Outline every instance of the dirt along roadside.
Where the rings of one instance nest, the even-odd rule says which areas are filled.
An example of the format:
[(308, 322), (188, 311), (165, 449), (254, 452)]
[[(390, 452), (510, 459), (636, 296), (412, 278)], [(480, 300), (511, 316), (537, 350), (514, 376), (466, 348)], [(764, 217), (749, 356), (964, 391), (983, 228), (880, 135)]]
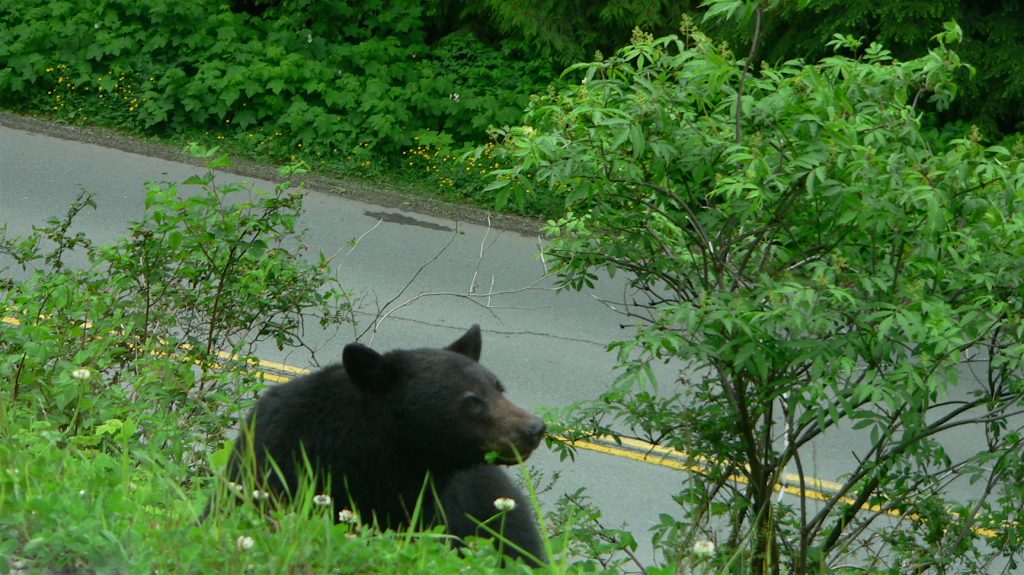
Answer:
[[(474, 207), (449, 203), (437, 199), (406, 194), (387, 181), (340, 179), (314, 173), (299, 175), (296, 180), (313, 189), (376, 205), (464, 222), (490, 226), (532, 237), (538, 235), (541, 220), (516, 215), (496, 213)], [(189, 156), (180, 148), (166, 143), (137, 138), (106, 128), (60, 124), (38, 118), (0, 112), (0, 126), (37, 133), (66, 140), (83, 142), (123, 151), (202, 167), (205, 160)], [(224, 171), (245, 177), (273, 181), (279, 181), (278, 167), (263, 164), (232, 156), (234, 165)]]

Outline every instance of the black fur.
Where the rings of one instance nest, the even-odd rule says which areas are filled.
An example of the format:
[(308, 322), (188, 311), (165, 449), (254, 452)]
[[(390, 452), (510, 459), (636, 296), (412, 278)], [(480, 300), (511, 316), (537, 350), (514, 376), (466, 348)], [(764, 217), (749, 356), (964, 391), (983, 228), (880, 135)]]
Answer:
[[(501, 545), (507, 557), (521, 557), (515, 546), (544, 561), (543, 550), (529, 501), (500, 468), (484, 462), (487, 452), (498, 452), (500, 463), (510, 464), (527, 457), (537, 447), (546, 430), (543, 421), (508, 401), (496, 376), (478, 363), (482, 336), (477, 325), (446, 349), (397, 350), (382, 355), (361, 344), (350, 344), (343, 350), (343, 362), (267, 390), (247, 418), (228, 467), (228, 479), (241, 482), (241, 462), (249, 444), (254, 446), (256, 467), (266, 489), (282, 499), (296, 493), (304, 453), (318, 476), (318, 489), (330, 489), (336, 512), (355, 506), (363, 520), (388, 528), (408, 527), (418, 500), (422, 501), (421, 516), (426, 524), (446, 522), (449, 533), (461, 538), (471, 534), (488, 535), (476, 526), (495, 516), (494, 500), (501, 497), (513, 498), (518, 505), (504, 517), (504, 535), (515, 545)], [(420, 499), (428, 474), (433, 487)], [(268, 457), (280, 468), (280, 476), (272, 470)], [(490, 522), (496, 531), (501, 523)]]

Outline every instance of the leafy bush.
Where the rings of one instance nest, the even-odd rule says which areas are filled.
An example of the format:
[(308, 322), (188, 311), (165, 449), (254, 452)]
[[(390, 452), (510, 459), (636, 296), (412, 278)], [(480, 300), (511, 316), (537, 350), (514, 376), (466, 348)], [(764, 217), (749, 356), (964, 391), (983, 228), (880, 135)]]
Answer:
[[(980, 572), (998, 556), (1014, 565), (1021, 553), (1022, 433), (1013, 416), (1023, 408), (1020, 279), (1024, 271), (1024, 165), (1021, 148), (983, 147), (976, 131), (938, 146), (921, 137), (920, 106), (948, 107), (956, 89), (952, 79), (963, 64), (947, 46), (961, 38), (960, 28), (948, 24), (924, 57), (900, 63), (880, 46), (837, 35), (829, 45), (838, 53), (811, 65), (797, 60), (761, 68), (759, 75), (685, 21), (681, 37), (635, 34), (632, 44), (606, 60), (573, 66), (569, 72), (579, 83), (537, 100), (522, 126), (504, 131), (494, 189), (521, 203), (530, 189), (557, 189), (571, 213), (549, 223), (546, 255), (567, 288), (581, 289), (594, 283), (600, 270), (624, 274), (634, 291), (621, 309), (639, 326), (633, 339), (615, 344), (627, 374), (596, 401), (575, 408), (562, 430), (571, 437), (623, 431), (684, 451), (701, 473), (683, 476), (683, 519), (664, 517), (661, 531), (670, 562), (684, 570), (703, 538), (719, 543), (713, 557), (720, 570), (757, 573), (825, 573), (851, 562), (887, 572)], [(809, 498), (811, 454), (826, 440), (842, 442), (854, 452), (839, 485), (818, 503)], [(673, 361), (681, 368), (677, 382), (654, 382), (648, 364)], [(978, 439), (965, 453), (948, 449), (950, 435), (968, 431)], [(956, 480), (976, 486), (966, 494), (949, 487)], [(797, 496), (794, 503), (777, 498), (776, 488)]]
[(485, 0), (481, 2), (452, 2), (462, 8), (463, 14), (472, 14), (467, 23), (482, 31), (495, 28), (504, 36), (528, 44), (532, 51), (565, 65), (585, 59), (597, 51), (610, 52), (627, 41), (634, 25), (649, 31), (668, 33), (675, 28), (682, 14), (695, 10), (702, 3), (691, 0), (564, 0), (556, 2), (549, 0)]
[(456, 32), (427, 45), (424, 10), (420, 2), (366, 2), (356, 4), (302, 0), (284, 1), (263, 9), (259, 18), (218, 3), (180, 3), (167, 0), (92, 2), (69, 0), (58, 2), (17, 2), (5, 0), (0, 1), (0, 22), (8, 32), (0, 43), (0, 104), (21, 110), (40, 111), (66, 121), (99, 122), (141, 132), (174, 135), (203, 131), (241, 150), (277, 158), (304, 157), (312, 161), (360, 166), (368, 150), (379, 156), (397, 158), (402, 149), (413, 145), (413, 134), (425, 131), (444, 133), (461, 143), (482, 141), (488, 126), (517, 122), (530, 92), (545, 86), (555, 70), (544, 60), (525, 58), (510, 47), (489, 47), (471, 34)]
[[(129, 236), (107, 246), (95, 246), (86, 236), (71, 233), (74, 216), (94, 203), (86, 193), (74, 203), (63, 220), (53, 220), (27, 238), (5, 238), (0, 244), (0, 255), (5, 253), (29, 275), (16, 283), (11, 277), (0, 297), (0, 314), (9, 320), (0, 339), (0, 380), (9, 403), (0, 404), (7, 412), (4, 425), (25, 424), (20, 418), (41, 414), (51, 426), (68, 434), (70, 442), (94, 442), (93, 429), (109, 419), (134, 420), (146, 442), (169, 447), (175, 460), (200, 465), (211, 442), (234, 423), (237, 407), (253, 394), (260, 381), (249, 367), (255, 344), (269, 339), (281, 347), (302, 345), (303, 324), (310, 319), (336, 326), (350, 321), (350, 302), (324, 259), (309, 263), (295, 225), (303, 197), (283, 184), (270, 193), (252, 190), (244, 183), (216, 186), (211, 173), (185, 181), (190, 193), (175, 185), (150, 184), (144, 219), (132, 225)], [(68, 266), (66, 261), (83, 251), (84, 266)], [(225, 165), (222, 158), (209, 165)]]

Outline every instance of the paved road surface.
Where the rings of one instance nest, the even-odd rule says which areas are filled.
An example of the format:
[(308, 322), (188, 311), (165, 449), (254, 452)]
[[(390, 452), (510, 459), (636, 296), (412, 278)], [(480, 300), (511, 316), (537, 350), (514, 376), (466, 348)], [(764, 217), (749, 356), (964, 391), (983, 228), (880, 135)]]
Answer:
[[(614, 358), (603, 349), (612, 340), (628, 338), (631, 331), (619, 328), (622, 318), (589, 293), (555, 293), (549, 280), (523, 292), (543, 275), (543, 265), (536, 259), (537, 237), (354, 201), (335, 194), (309, 190), (302, 220), (314, 251), (347, 253), (349, 240), (363, 235), (356, 249), (339, 261), (341, 281), (363, 299), (360, 330), (376, 316), (376, 307), (399, 294), (422, 265), (441, 253), (407, 289), (402, 301), (424, 292), (467, 293), (475, 275), (478, 291), (513, 292), (490, 299), (491, 309), (464, 297), (431, 295), (392, 313), (372, 339), (377, 349), (446, 345), (475, 322), (484, 329), (483, 362), (506, 382), (512, 400), (528, 407), (561, 406), (596, 396), (615, 379)], [(61, 214), (82, 187), (94, 193), (100, 209), (82, 213), (77, 226), (97, 241), (112, 240), (126, 230), (126, 223), (142, 215), (145, 181), (158, 180), (179, 182), (200, 171), (193, 166), (0, 126), (0, 224), (7, 223), (9, 233), (22, 233), (49, 217)], [(647, 563), (654, 560), (647, 532), (661, 513), (677, 511), (671, 497), (679, 485), (681, 471), (594, 452), (582, 452), (576, 462), (562, 462), (543, 449), (530, 460), (546, 474), (559, 472), (562, 478), (545, 500), (584, 486), (603, 512), (605, 525), (628, 524), (641, 546), (641, 556)], [(852, 465), (851, 451), (864, 443), (855, 437), (839, 437), (817, 447), (804, 471), (821, 479), (836, 479)], [(353, 333), (318, 334), (314, 341), (320, 362), (335, 362)], [(260, 352), (264, 359), (310, 368), (310, 357), (304, 353), (270, 348)], [(622, 284), (604, 280), (596, 295), (613, 300), (622, 297)], [(965, 433), (949, 439), (954, 450), (975, 447)], [(668, 382), (673, 373), (665, 368), (659, 374)], [(270, 188), (269, 182), (256, 182), (259, 187)]]
[[(607, 343), (630, 334), (618, 328), (622, 318), (589, 294), (555, 293), (549, 280), (529, 290), (493, 297), (490, 309), (461, 297), (430, 296), (399, 310), (385, 320), (371, 343), (377, 349), (446, 345), (475, 322), (484, 328), (483, 362), (506, 382), (511, 399), (527, 407), (560, 406), (595, 396), (615, 378), (614, 357), (603, 350)], [(420, 274), (400, 302), (424, 292), (467, 292), (476, 272), (478, 291), (510, 292), (535, 284), (543, 274), (543, 264), (536, 259), (537, 237), (385, 208), (310, 190), (301, 224), (310, 229), (308, 239), (314, 251), (347, 253), (349, 240), (366, 233), (356, 248), (340, 262), (340, 275), (345, 286), (364, 298), (360, 329), (373, 319), (377, 306), (398, 295), (421, 266), (443, 250), (440, 257)], [(128, 222), (142, 216), (145, 182), (153, 180), (179, 182), (199, 171), (192, 166), (81, 143), (0, 127), (0, 223), (7, 223), (9, 234), (23, 233), (52, 216), (62, 215), (68, 203), (84, 188), (95, 194), (99, 209), (82, 212), (77, 227), (99, 242), (113, 239), (125, 231)], [(530, 461), (545, 473), (561, 472), (556, 494), (584, 487), (603, 510), (608, 526), (627, 522), (642, 543), (659, 513), (674, 510), (670, 497), (678, 483), (678, 471), (593, 452), (582, 452), (577, 462), (561, 462), (551, 453), (541, 449)], [(342, 346), (352, 340), (352, 332), (317, 338), (318, 358), (323, 363), (339, 360)], [(266, 359), (310, 368), (307, 354), (269, 348), (260, 354)], [(621, 288), (609, 283), (605, 296), (621, 296)], [(651, 547), (644, 545), (643, 554), (651, 561)], [(223, 174), (224, 180), (241, 178)], [(272, 184), (257, 182), (265, 190)]]

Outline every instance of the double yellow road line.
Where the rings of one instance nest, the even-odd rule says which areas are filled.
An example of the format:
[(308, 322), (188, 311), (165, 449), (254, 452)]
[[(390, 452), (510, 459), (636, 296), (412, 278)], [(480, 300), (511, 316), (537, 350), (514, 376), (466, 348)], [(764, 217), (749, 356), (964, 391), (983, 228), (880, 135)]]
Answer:
[[(693, 456), (687, 453), (633, 438), (605, 436), (599, 436), (583, 440), (573, 440), (568, 442), (577, 448), (690, 473), (705, 473), (708, 467), (701, 464), (702, 458)], [(783, 473), (774, 490), (797, 496), (822, 501), (829, 501), (843, 490), (843, 485), (832, 481), (800, 476), (792, 473)], [(259, 370), (266, 381), (283, 382), (310, 372), (309, 370), (281, 363), (259, 360)], [(881, 512), (891, 517), (917, 519), (917, 515), (909, 515), (897, 509), (888, 508), (878, 504), (868, 504), (863, 508), (875, 512)], [(998, 536), (997, 531), (974, 527), (973, 531), (990, 538)], [(729, 478), (737, 483), (747, 483), (746, 478), (739, 473)], [(854, 504), (855, 498), (845, 496), (838, 498), (841, 503)], [(222, 351), (219, 356), (225, 359), (231, 358), (230, 354)], [(564, 436), (557, 439), (565, 440)]]
[[(581, 440), (567, 440), (563, 437), (557, 437), (561, 440), (567, 441), (576, 448), (692, 473), (705, 473), (708, 467), (700, 464), (701, 459), (680, 451), (650, 443), (639, 439), (625, 437), (599, 436)], [(823, 501), (831, 499), (834, 494), (842, 490), (842, 484), (819, 479), (804, 477), (802, 483), (799, 475), (787, 473), (783, 475), (776, 489), (797, 495), (803, 494), (808, 497)], [(298, 376), (306, 374), (309, 370), (281, 363), (259, 360), (259, 371), (267, 381), (284, 382)], [(729, 479), (741, 483), (746, 483), (744, 476), (736, 475)], [(224, 353), (223, 359), (231, 358), (229, 354)]]
[[(690, 473), (705, 473), (708, 467), (701, 464), (701, 458), (680, 451), (632, 438), (605, 436), (600, 436), (582, 440), (573, 440), (568, 442), (577, 448)], [(808, 477), (802, 478), (796, 474), (786, 473), (775, 486), (775, 490), (820, 501), (830, 501), (844, 486), (835, 482)], [(258, 371), (266, 381), (282, 383), (310, 372), (310, 370), (286, 364), (261, 359), (258, 363)], [(878, 504), (869, 504), (864, 508), (876, 512), (881, 512), (895, 518), (907, 517), (912, 519), (916, 517)], [(995, 530), (974, 528), (975, 532), (990, 538), (999, 535)], [(0, 323), (17, 326), (21, 323), (17, 318), (2, 317)], [(230, 352), (221, 351), (216, 354), (222, 360), (236, 359)], [(729, 478), (738, 483), (747, 483), (746, 478), (738, 473)], [(853, 498), (843, 496), (838, 501), (849, 504), (855, 503)]]

